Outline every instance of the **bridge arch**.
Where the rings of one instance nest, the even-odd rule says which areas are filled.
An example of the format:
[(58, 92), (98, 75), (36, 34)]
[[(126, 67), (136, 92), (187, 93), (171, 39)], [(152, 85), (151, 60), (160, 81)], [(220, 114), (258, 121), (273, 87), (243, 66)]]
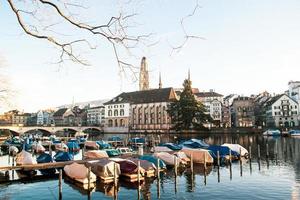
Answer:
[(57, 136), (65, 136), (65, 137), (67, 136), (74, 137), (76, 133), (77, 132), (79, 131), (75, 128), (61, 127), (62, 128), (57, 128), (55, 134)]
[(48, 129), (46, 128), (31, 128), (33, 129), (29, 129), (23, 132), (25, 133), (22, 134), (27, 134), (31, 132), (35, 132), (33, 131), (37, 132), (41, 132), (42, 134), (42, 136), (49, 136), (53, 134), (55, 134)]

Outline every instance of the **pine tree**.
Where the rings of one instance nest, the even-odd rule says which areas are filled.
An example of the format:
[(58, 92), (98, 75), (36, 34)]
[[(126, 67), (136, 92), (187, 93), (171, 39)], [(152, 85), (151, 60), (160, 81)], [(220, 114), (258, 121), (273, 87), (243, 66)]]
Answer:
[(205, 114), (206, 111), (204, 105), (196, 100), (192, 91), (192, 88), (190, 79), (186, 79), (185, 81), (184, 79), (183, 87), (184, 87), (183, 91), (180, 95), (180, 99), (170, 104), (168, 111), (170, 115), (172, 122), (175, 126), (173, 127), (176, 131), (191, 130), (199, 130), (204, 129), (206, 128), (202, 125), (206, 122), (211, 122), (212, 120), (210, 116), (210, 115)]

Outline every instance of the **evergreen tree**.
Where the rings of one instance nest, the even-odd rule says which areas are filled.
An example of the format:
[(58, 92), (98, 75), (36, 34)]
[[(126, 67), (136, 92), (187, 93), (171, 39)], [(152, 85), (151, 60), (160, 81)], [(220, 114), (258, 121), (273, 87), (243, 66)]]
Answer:
[(173, 127), (176, 131), (189, 130), (199, 130), (204, 129), (206, 128), (202, 125), (206, 122), (211, 122), (212, 120), (210, 116), (210, 115), (205, 114), (206, 111), (204, 105), (196, 100), (192, 91), (192, 88), (190, 79), (186, 79), (183, 84), (184, 89), (183, 90), (183, 91), (180, 95), (180, 99), (176, 101), (171, 103), (168, 109), (172, 122), (175, 126)]

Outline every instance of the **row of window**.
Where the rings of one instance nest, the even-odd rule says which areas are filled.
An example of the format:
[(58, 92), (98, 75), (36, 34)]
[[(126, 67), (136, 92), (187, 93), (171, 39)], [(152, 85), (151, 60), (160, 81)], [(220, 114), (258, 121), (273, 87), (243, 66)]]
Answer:
[[(272, 108), (277, 109), (287, 108), (287, 106), (281, 106), (283, 107), (279, 106), (275, 106)], [(297, 105), (293, 106), (291, 104), (290, 109), (294, 109), (293, 108), (297, 109), (297, 106), (295, 106)]]
[[(289, 114), (288, 112), (274, 112), (275, 117), (276, 116), (280, 115), (284, 115), (285, 116)], [(297, 111), (291, 111), (291, 113), (290, 111), (291, 115), (297, 115)]]
[(120, 113), (118, 110), (114, 110), (114, 112), (111, 110), (108, 111), (108, 116), (112, 116), (113, 113), (113, 116), (124, 116), (124, 109), (120, 109)]
[(124, 105), (112, 105), (108, 106), (108, 109), (117, 108), (124, 108)]
[(108, 119), (108, 127), (125, 127), (125, 120), (123, 119), (119, 119), (121, 120), (116, 119), (114, 120), (110, 119), (109, 121)]

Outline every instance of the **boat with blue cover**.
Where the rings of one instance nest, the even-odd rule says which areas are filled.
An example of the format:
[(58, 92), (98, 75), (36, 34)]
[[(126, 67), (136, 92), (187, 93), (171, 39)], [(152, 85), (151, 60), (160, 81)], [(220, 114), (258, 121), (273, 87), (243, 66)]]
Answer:
[(70, 141), (67, 143), (68, 148), (70, 152), (78, 152), (80, 149), (80, 147), (77, 141), (72, 141), (74, 140)]
[(107, 149), (111, 148), (111, 145), (109, 144), (103, 140), (100, 140), (95, 142), (99, 145), (99, 149)]
[(129, 139), (128, 143), (132, 146), (137, 146), (145, 144), (145, 138), (142, 138), (137, 137)]
[(69, 161), (73, 160), (74, 156), (68, 152), (60, 151), (58, 151), (53, 158), (56, 162), (60, 162)]
[[(212, 145), (210, 145), (207, 149), (211, 154), (215, 161), (217, 161), (217, 152), (219, 151), (220, 158), (221, 162), (226, 162), (224, 161), (229, 160), (230, 150), (230, 148), (226, 146)], [(236, 160), (240, 158), (240, 154), (238, 152), (234, 151), (231, 150), (231, 160)]]
[[(157, 167), (157, 162), (158, 158), (157, 158), (152, 155), (142, 155), (144, 156), (140, 156), (139, 159), (142, 160), (146, 160), (152, 163)], [(162, 169), (166, 169), (166, 165), (160, 158), (159, 160), (159, 167)]]
[(161, 143), (163, 144), (159, 144), (158, 146), (162, 146), (167, 147), (172, 150), (174, 151), (178, 151), (182, 149), (182, 147), (183, 146), (172, 143)]
[(300, 137), (300, 130), (291, 130), (288, 132), (290, 136), (295, 137)]
[(120, 154), (120, 152), (116, 149), (105, 149), (105, 150), (109, 157), (113, 157), (121, 155)]
[(265, 136), (280, 136), (281, 134), (280, 130), (276, 129), (270, 129), (266, 130), (263, 134)]
[[(37, 157), (37, 163), (51, 163), (53, 162), (53, 158), (47, 153), (43, 153)], [(42, 169), (40, 170), (41, 174), (45, 175), (46, 176), (50, 176), (56, 173), (56, 169), (55, 168), (52, 168), (48, 169)]]
[(112, 145), (113, 146), (123, 146), (123, 140), (118, 136), (113, 136), (109, 138), (108, 139), (108, 143)]
[(191, 139), (189, 140), (188, 140), (182, 143), (181, 145), (182, 145), (189, 148), (208, 148), (209, 146), (208, 144), (201, 140), (197, 139)]

